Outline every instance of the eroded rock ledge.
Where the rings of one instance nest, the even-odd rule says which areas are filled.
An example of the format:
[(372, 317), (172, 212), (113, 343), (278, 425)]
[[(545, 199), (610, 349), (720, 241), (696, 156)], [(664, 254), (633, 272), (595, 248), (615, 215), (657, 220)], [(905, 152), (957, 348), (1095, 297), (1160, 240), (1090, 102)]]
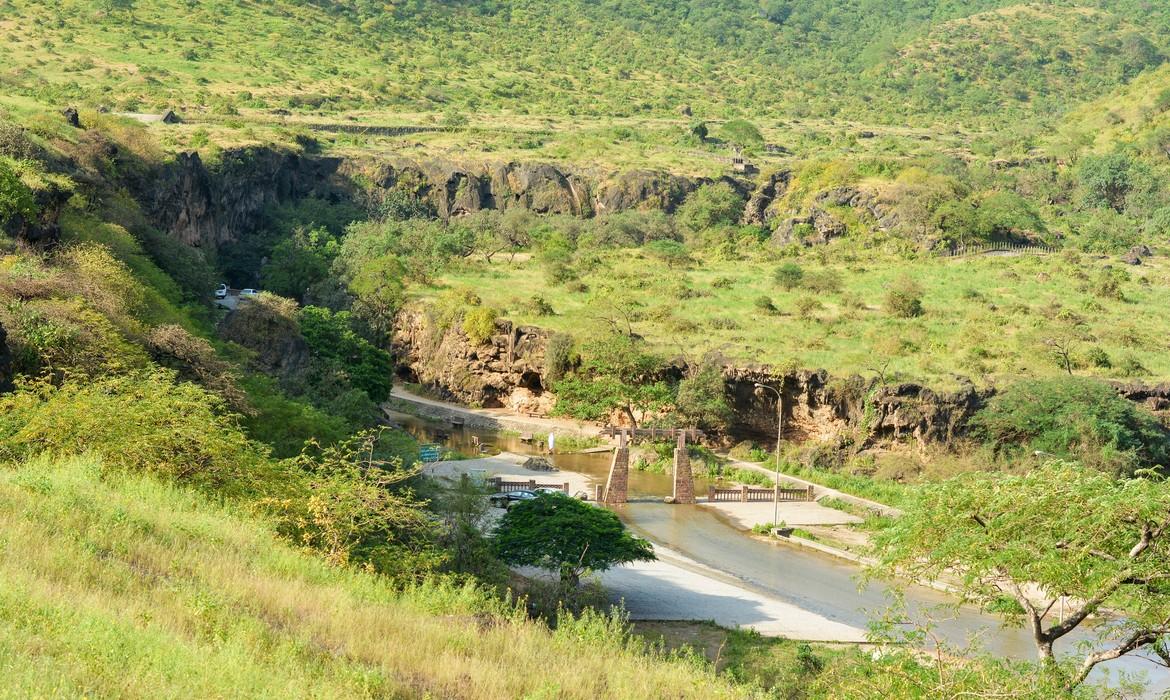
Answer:
[[(786, 439), (796, 442), (830, 442), (847, 436), (856, 446), (888, 439), (913, 438), (921, 445), (947, 442), (963, 434), (969, 419), (993, 393), (967, 385), (953, 392), (938, 392), (914, 383), (880, 385), (876, 380), (854, 376), (836, 380), (823, 370), (779, 373), (766, 368), (726, 366), (724, 373), (725, 385), (735, 415), (727, 439), (773, 439), (778, 426), (774, 394), (754, 390), (757, 382), (780, 389), (784, 397), (783, 408)], [(400, 376), (407, 381), (420, 383), (455, 401), (479, 407), (503, 407), (534, 414), (546, 414), (556, 402), (550, 391), (545, 349), (552, 333), (544, 329), (499, 320), (495, 334), (482, 345), (473, 345), (458, 327), (439, 328), (424, 309), (410, 309), (400, 314), (392, 339)]]

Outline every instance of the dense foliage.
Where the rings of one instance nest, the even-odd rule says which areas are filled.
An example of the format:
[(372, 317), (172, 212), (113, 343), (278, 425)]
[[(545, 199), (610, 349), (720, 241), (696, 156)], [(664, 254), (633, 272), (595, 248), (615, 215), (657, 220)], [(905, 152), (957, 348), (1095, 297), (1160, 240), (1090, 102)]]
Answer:
[(603, 571), (618, 564), (655, 559), (651, 543), (628, 533), (616, 514), (611, 511), (560, 493), (546, 493), (532, 500), (518, 502), (511, 507), (498, 524), (493, 535), (493, 545), (502, 560), (512, 565), (534, 566), (559, 572), (562, 582), (575, 587), (585, 571)]
[(1136, 470), (1170, 465), (1170, 432), (1153, 416), (1121, 396), (1108, 384), (1087, 378), (1068, 377), (1056, 379), (1020, 381), (1001, 392), (974, 419), (974, 427), (1000, 454), (1009, 459), (1031, 451), (1079, 460), (1113, 474), (1132, 475)]

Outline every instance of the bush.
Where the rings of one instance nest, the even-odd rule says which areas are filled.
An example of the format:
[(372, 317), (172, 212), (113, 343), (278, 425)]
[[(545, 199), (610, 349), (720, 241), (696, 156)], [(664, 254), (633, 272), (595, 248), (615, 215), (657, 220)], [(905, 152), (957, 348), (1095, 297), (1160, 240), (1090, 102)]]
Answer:
[(798, 317), (804, 320), (809, 320), (815, 317), (816, 313), (824, 308), (822, 302), (818, 299), (809, 296), (805, 296), (796, 300), (795, 307)]
[(563, 378), (575, 364), (575, 359), (573, 351), (574, 342), (571, 335), (563, 333), (555, 333), (549, 339), (545, 352), (545, 383), (549, 385)]
[(111, 377), (85, 382), (67, 382), (58, 388), (40, 385), (0, 399), (0, 453), (6, 459), (23, 459), (42, 452), (63, 455), (99, 454), (106, 466), (130, 472), (155, 474), (223, 495), (256, 495), (273, 489), (274, 466), (263, 447), (245, 438), (234, 416), (226, 413), (223, 399), (190, 383), (176, 383), (173, 372), (158, 371), (148, 374)]
[(822, 294), (833, 294), (840, 291), (843, 283), (841, 274), (835, 270), (825, 269), (805, 273), (803, 281), (803, 286), (810, 291)]
[(761, 295), (754, 300), (754, 307), (765, 314), (772, 315), (776, 314), (778, 310), (769, 296), (765, 295)]
[(774, 282), (783, 289), (789, 291), (800, 286), (804, 275), (803, 269), (797, 264), (793, 262), (786, 262), (777, 267), (774, 273)]
[(1112, 387), (1100, 381), (1077, 377), (1064, 377), (1055, 379), (1023, 381), (1012, 385), (995, 397), (973, 418), (972, 425), (975, 433), (1002, 455), (1020, 457), (1032, 452), (1049, 453), (1061, 457), (1081, 460), (1088, 465), (1120, 474), (1131, 474), (1138, 468), (1170, 464), (1170, 434), (1153, 416), (1119, 395)]
[(720, 135), (724, 140), (733, 145), (746, 150), (763, 145), (764, 141), (763, 136), (757, 127), (749, 121), (741, 119), (736, 119), (728, 122), (721, 127)]
[(26, 186), (17, 173), (4, 159), (0, 157), (0, 229), (8, 219), (18, 215), (28, 219), (35, 217), (37, 213), (36, 203), (31, 190)]
[(315, 360), (337, 370), (348, 383), (362, 391), (374, 402), (383, 402), (389, 397), (394, 369), (390, 355), (356, 333), (352, 325), (352, 315), (348, 312), (334, 312), (320, 307), (310, 306), (301, 309), (298, 318), (301, 332), (309, 346)]
[(743, 198), (728, 184), (720, 182), (701, 186), (689, 195), (677, 211), (676, 217), (683, 227), (693, 234), (720, 227), (733, 226), (740, 220), (745, 203)]
[(497, 311), (491, 307), (479, 306), (468, 311), (465, 315), (461, 326), (464, 333), (473, 345), (481, 345), (487, 342), (495, 332), (496, 328)]
[(924, 312), (922, 304), (923, 288), (910, 278), (904, 277), (892, 284), (886, 295), (885, 302), (885, 308), (892, 315), (899, 318), (910, 318), (921, 316)]

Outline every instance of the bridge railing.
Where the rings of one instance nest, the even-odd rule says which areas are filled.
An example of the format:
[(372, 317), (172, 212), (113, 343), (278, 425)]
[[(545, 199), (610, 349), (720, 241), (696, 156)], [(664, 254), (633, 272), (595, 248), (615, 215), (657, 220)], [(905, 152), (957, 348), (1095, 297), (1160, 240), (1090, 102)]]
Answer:
[(806, 488), (796, 489), (782, 488), (778, 486), (771, 488), (752, 487), (744, 484), (734, 488), (720, 488), (710, 484), (708, 491), (708, 502), (810, 502), (814, 500), (814, 493), (812, 485)]
[(569, 482), (559, 483), (539, 483), (534, 479), (523, 481), (507, 481), (500, 477), (492, 477), (486, 480), (487, 484), (495, 488), (496, 492), (501, 493), (506, 493), (527, 490), (531, 491), (540, 488), (550, 488), (560, 490), (569, 495), (570, 487)]
[(694, 428), (681, 429), (673, 428), (620, 428), (612, 425), (608, 425), (601, 430), (601, 436), (614, 437), (623, 432), (633, 438), (647, 437), (652, 440), (676, 438), (680, 431), (685, 433), (686, 438), (689, 443), (695, 443), (705, 436), (704, 431)]

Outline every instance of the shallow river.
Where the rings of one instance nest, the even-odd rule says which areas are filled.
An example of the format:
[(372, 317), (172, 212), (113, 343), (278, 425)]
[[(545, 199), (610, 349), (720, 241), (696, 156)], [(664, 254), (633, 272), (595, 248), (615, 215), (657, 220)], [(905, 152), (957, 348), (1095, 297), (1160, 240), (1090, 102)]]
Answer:
[[(661, 499), (672, 492), (671, 476), (631, 471), (629, 483), (631, 503), (614, 509), (632, 531), (741, 581), (742, 585), (842, 623), (861, 628), (889, 606), (889, 585), (874, 581), (863, 588), (858, 585), (858, 566), (834, 557), (788, 545), (774, 544), (749, 537), (706, 508), (667, 505)], [(1034, 658), (1034, 648), (1025, 629), (1003, 627), (996, 617), (966, 606), (956, 612), (948, 595), (920, 586), (908, 586), (904, 593), (909, 614), (919, 621), (932, 617), (935, 632), (955, 646), (974, 639), (984, 649), (998, 656), (1026, 659)], [(467, 429), (453, 429), (442, 434), (423, 421), (403, 416), (398, 421), (423, 441), (436, 441), (467, 453), (472, 453), (473, 436), (499, 449), (521, 454), (536, 453), (538, 446), (522, 443), (518, 438)], [(1146, 673), (1148, 683), (1146, 697), (1156, 697), (1170, 689), (1170, 672), (1144, 659), (1130, 656), (1099, 667), (1092, 679), (1101, 681), (1105, 672)], [(603, 484), (609, 472), (610, 453), (554, 455), (553, 461), (559, 469), (586, 474)], [(1076, 644), (1088, 635), (1074, 632), (1057, 644), (1057, 651), (1076, 651)], [(696, 481), (696, 493), (706, 492), (706, 482)]]

